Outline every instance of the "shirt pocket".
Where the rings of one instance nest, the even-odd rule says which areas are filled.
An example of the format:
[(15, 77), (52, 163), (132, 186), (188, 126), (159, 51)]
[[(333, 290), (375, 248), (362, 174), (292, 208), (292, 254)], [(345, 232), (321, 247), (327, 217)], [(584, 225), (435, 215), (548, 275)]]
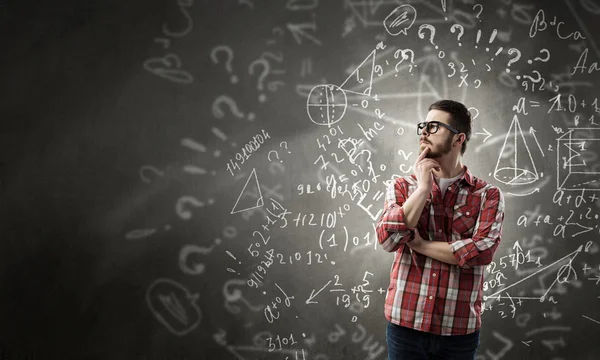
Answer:
[(453, 232), (457, 234), (459, 238), (468, 238), (472, 237), (479, 213), (479, 208), (471, 205), (463, 205), (454, 208), (453, 221)]

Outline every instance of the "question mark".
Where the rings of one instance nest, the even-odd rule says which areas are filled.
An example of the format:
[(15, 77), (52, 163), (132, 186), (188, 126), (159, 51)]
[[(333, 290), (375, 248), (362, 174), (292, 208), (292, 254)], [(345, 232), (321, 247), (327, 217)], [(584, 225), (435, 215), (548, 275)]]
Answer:
[[(183, 196), (178, 199), (175, 208), (176, 212), (179, 217), (184, 220), (188, 220), (191, 219), (192, 215), (191, 211), (187, 210), (186, 208), (188, 204), (197, 207), (202, 207), (206, 204), (192, 196)], [(215, 202), (213, 201), (215, 200), (209, 199), (207, 204), (211, 205)]]
[[(471, 112), (472, 120), (476, 120), (476, 119), (479, 115), (479, 110), (477, 108), (473, 107), (469, 107), (468, 110), (470, 114)], [(476, 111), (476, 115), (474, 117), (472, 114), (472, 110), (475, 110)]]
[(140, 168), (139, 173), (140, 176), (142, 181), (149, 184), (151, 181), (144, 173), (144, 171), (149, 171), (161, 177), (164, 175), (164, 172), (159, 170), (156, 168), (152, 166), (148, 165), (145, 165)]
[(528, 63), (531, 64), (535, 61), (547, 62), (550, 58), (550, 54), (548, 50), (549, 49), (543, 49), (538, 52), (542, 53), (546, 53), (546, 58), (542, 59), (541, 57), (535, 57), (533, 61), (532, 60), (528, 60)]
[[(398, 67), (403, 61), (409, 59), (409, 57), (411, 61), (414, 65), (414, 52), (410, 49), (398, 49), (394, 54), (394, 58), (398, 59), (398, 58), (401, 54), (402, 58), (395, 66), (395, 71), (398, 72)], [(412, 72), (412, 67), (413, 65), (411, 63), (409, 73), (410, 72)], [(397, 73), (396, 76), (397, 78)], [(410, 52), (410, 56), (409, 55)]]
[(276, 158), (281, 162), (283, 161), (279, 159), (279, 155), (277, 151), (276, 150), (272, 150), (270, 151), (269, 151), (268, 155), (268, 159), (270, 162), (273, 161), (270, 157), (273, 152), (276, 154)]
[(451, 28), (450, 30), (453, 34), (454, 33), (457, 31), (458, 28), (459, 32), (459, 33), (457, 37), (457, 41), (459, 41), (458, 45), (461, 46), (462, 46), (460, 40), (464, 33), (464, 28), (462, 25), (458, 24), (454, 24)]
[[(525, 79), (529, 79), (531, 82), (535, 83), (539, 83), (542, 80), (540, 72), (536, 70), (534, 70), (533, 73), (536, 74), (537, 74), (537, 78), (535, 79), (529, 75), (525, 75), (521, 76)], [(517, 75), (517, 79), (519, 78)]]
[(418, 36), (422, 39), (426, 38), (425, 37), (425, 32), (424, 34), (423, 30), (427, 29), (431, 31), (429, 39), (430, 43), (435, 46), (435, 49), (438, 49), (438, 46), (434, 44), (433, 40), (435, 35), (436, 31), (434, 26), (429, 24), (422, 24), (419, 28), (418, 32)]
[(254, 312), (258, 312), (264, 309), (264, 305), (253, 305), (246, 300), (244, 296), (242, 296), (242, 291), (234, 288), (232, 292), (229, 287), (236, 286), (247, 288), (247, 282), (243, 280), (239, 279), (229, 279), (224, 285), (222, 290), (225, 301), (224, 305), (227, 310), (234, 314), (240, 313), (241, 309), (239, 306), (234, 306), (230, 303), (241, 301), (251, 310)]
[[(249, 69), (249, 74), (254, 76), (255, 71), (255, 67), (262, 65), (264, 69), (259, 76), (258, 79), (257, 89), (261, 91), (263, 90), (264, 86), (263, 82), (269, 73), (270, 69), (270, 65), (269, 62), (262, 58), (256, 60), (250, 64)], [(266, 94), (259, 94), (259, 101), (262, 102), (266, 101)]]
[(510, 69), (507, 67), (509, 67), (514, 63), (518, 61), (521, 57), (521, 53), (518, 49), (514, 48), (512, 48), (508, 50), (508, 52), (509, 56), (513, 54), (514, 53), (518, 54), (508, 62), (506, 70), (507, 73), (510, 73)]
[(192, 268), (187, 265), (187, 259), (190, 254), (194, 253), (198, 253), (204, 255), (208, 254), (212, 251), (215, 246), (221, 244), (221, 239), (215, 239), (215, 244), (207, 248), (191, 244), (186, 245), (180, 250), (179, 257), (179, 266), (183, 273), (193, 275), (199, 275), (203, 273), (205, 268), (204, 264), (200, 263), (195, 263)]
[[(224, 117), (225, 115), (224, 111), (221, 109), (221, 105), (224, 104), (228, 107), (233, 115), (237, 118), (243, 118), (244, 114), (239, 110), (235, 101), (230, 97), (225, 95), (221, 95), (213, 102), (212, 109), (214, 116), (220, 119)], [(249, 113), (247, 118), (251, 121), (254, 120), (255, 116), (253, 113)]]
[(282, 147), (282, 144), (285, 144), (285, 149), (289, 151), (287, 152), (290, 153), (291, 153), (288, 149), (288, 145), (286, 141), (282, 141), (280, 144), (280, 147)]
[[(217, 55), (220, 52), (224, 52), (228, 58), (225, 62), (225, 67), (228, 73), (232, 74), (232, 68), (231, 64), (233, 59), (233, 52), (231, 48), (225, 45), (215, 46), (211, 52), (211, 58), (214, 64), (218, 64), (219, 62)], [(238, 78), (235, 74), (230, 77), (230, 81), (234, 84), (238, 82)]]
[[(473, 7), (473, 11), (478, 5), (480, 7), (480, 11), (479, 12), (476, 16), (479, 20), (479, 17), (481, 14), (483, 10), (483, 6), (480, 4), (475, 4)], [(479, 21), (481, 22), (481, 18)]]

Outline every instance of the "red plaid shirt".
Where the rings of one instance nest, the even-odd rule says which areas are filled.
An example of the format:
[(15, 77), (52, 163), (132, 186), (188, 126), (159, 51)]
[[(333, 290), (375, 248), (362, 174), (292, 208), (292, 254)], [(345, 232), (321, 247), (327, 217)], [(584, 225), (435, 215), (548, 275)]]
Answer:
[(416, 227), (423, 239), (448, 242), (459, 265), (452, 265), (431, 258), (412, 250), (406, 243), (414, 238), (414, 230), (406, 226), (402, 207), (405, 201), (418, 187), (415, 175), (396, 179), (388, 189), (383, 212), (377, 224), (378, 241), (387, 252), (395, 252), (385, 304), (385, 317), (392, 323), (422, 331), (443, 335), (464, 335), (477, 331), (481, 327), (482, 288), (485, 266), (491, 262), (495, 251), (500, 243), (504, 216), (504, 200), (502, 192), (496, 187), (476, 177), (464, 166), (463, 175), (449, 186), (443, 199), (439, 185), (434, 182), (432, 190)]

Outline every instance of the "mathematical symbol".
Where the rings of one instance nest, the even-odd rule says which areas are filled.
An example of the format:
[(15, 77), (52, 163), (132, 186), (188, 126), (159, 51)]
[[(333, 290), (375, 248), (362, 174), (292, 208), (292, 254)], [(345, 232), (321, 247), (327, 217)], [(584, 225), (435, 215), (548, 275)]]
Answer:
[(598, 274), (596, 275), (594, 276), (596, 277), (588, 278), (588, 280), (594, 281), (594, 280), (596, 281), (596, 285), (600, 284), (600, 275)]
[(373, 200), (378, 201), (379, 201), (384, 194), (382, 191), (378, 191), (373, 198)]
[(459, 85), (459, 87), (461, 87), (463, 83), (468, 87), (468, 83), (466, 82), (466, 78), (467, 78), (469, 74), (465, 74), (464, 76), (461, 76), (461, 81)]
[(301, 72), (300, 74), (303, 78), (304, 76), (312, 74), (312, 62), (311, 58), (305, 58), (307, 59), (303, 59), (301, 65)]
[[(587, 275), (587, 270), (591, 269), (591, 267), (588, 267), (587, 263), (584, 263), (584, 267), (582, 269), (585, 275), (586, 273)], [(600, 269), (600, 266), (599, 267)]]

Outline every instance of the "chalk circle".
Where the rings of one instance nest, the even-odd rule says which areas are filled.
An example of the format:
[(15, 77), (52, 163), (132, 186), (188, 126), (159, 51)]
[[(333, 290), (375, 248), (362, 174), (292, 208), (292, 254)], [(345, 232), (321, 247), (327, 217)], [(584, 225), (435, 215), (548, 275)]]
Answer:
[(344, 91), (339, 86), (330, 84), (326, 84), (324, 85), (318, 85), (312, 88), (307, 99), (307, 113), (312, 122), (318, 125), (330, 126), (336, 123), (342, 119), (347, 109), (347, 97)]
[(502, 167), (494, 171), (494, 178), (499, 181), (505, 184), (510, 185), (526, 185), (534, 182), (540, 179), (536, 172), (526, 169), (514, 167)]

